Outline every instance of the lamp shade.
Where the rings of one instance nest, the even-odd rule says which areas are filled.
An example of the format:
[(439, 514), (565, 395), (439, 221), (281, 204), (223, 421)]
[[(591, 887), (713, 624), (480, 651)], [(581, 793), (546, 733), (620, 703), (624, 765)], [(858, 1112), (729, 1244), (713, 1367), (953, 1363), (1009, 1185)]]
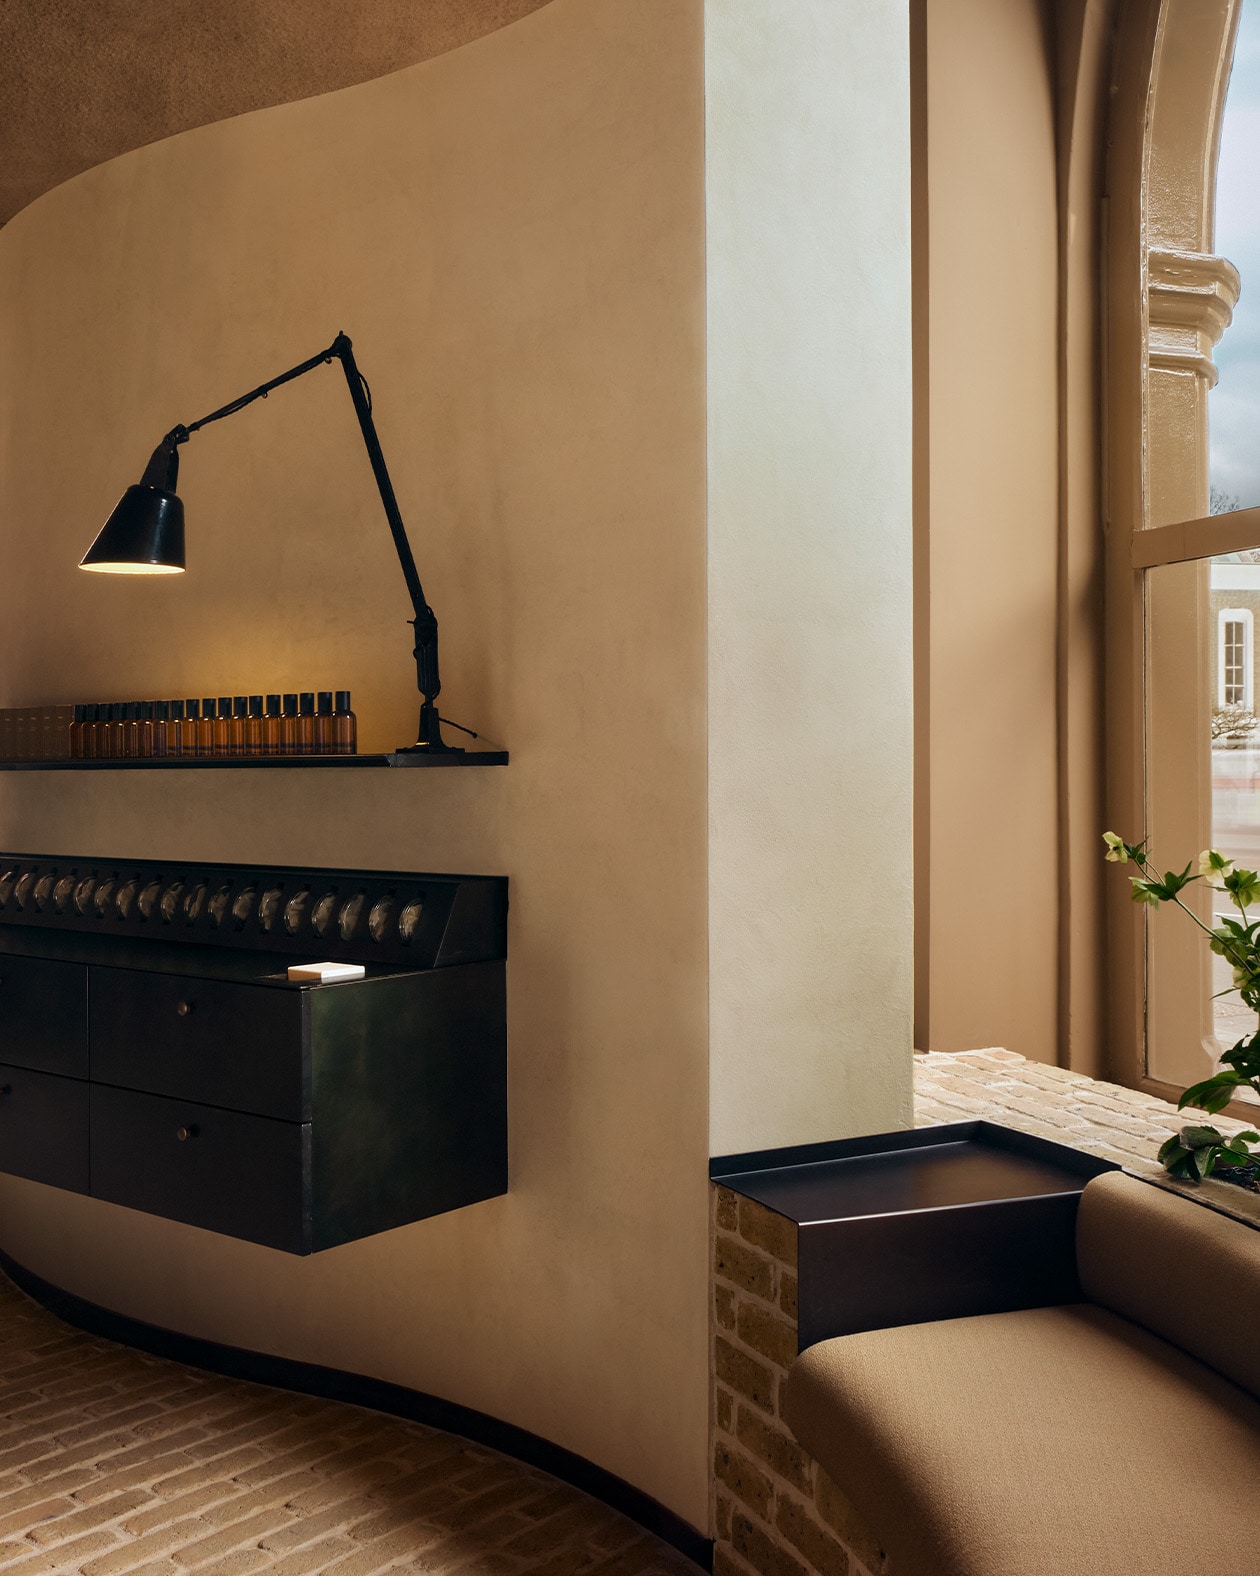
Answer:
[(182, 501), (176, 493), (142, 483), (128, 487), (81, 562), (80, 568), (99, 572), (129, 574), (170, 574), (184, 572), (185, 566), (184, 514)]

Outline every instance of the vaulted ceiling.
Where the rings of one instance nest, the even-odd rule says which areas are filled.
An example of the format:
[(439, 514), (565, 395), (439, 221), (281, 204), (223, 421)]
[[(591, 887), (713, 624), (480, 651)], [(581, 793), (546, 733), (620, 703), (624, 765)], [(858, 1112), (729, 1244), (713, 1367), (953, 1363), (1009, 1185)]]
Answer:
[(54, 185), (111, 157), (188, 129), (239, 114), (370, 80), (458, 47), (540, 8), (546, 0), (3, 0), (0, 4), (0, 225)]

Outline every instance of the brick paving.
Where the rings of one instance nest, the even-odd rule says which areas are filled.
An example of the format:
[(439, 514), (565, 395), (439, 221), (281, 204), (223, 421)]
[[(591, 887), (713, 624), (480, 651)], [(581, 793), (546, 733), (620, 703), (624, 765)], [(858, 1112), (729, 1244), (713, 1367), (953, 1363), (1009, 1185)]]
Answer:
[(224, 1378), (140, 1353), (69, 1328), (0, 1276), (0, 1570), (7, 1576), (243, 1576), (256, 1571), (273, 1576), (365, 1576), (378, 1572), (462, 1573), (469, 1576), (695, 1576), (697, 1567), (622, 1515), (540, 1471), (443, 1432), (359, 1408)]
[(1247, 1125), (1224, 1116), (1210, 1117), (1192, 1111), (1178, 1112), (1173, 1105), (1157, 1097), (1059, 1068), (1029, 1061), (1014, 1051), (991, 1048), (958, 1053), (928, 1052), (914, 1055), (915, 1125), (919, 1127), (985, 1118), (1081, 1149), (1134, 1169), (1159, 1170), (1155, 1156), (1164, 1140), (1186, 1123), (1204, 1119), (1229, 1135)]

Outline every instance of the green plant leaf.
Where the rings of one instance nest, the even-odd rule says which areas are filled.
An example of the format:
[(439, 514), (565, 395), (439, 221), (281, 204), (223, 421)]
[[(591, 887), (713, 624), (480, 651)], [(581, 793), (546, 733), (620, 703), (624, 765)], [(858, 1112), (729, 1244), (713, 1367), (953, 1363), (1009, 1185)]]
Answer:
[[(1217, 1114), (1228, 1104), (1238, 1086), (1243, 1080), (1237, 1072), (1222, 1071), (1188, 1088), (1178, 1102), (1178, 1110), (1191, 1106), (1206, 1111), (1210, 1114)], [(1221, 1135), (1215, 1134), (1218, 1141)]]
[(1260, 899), (1260, 876), (1257, 872), (1245, 869), (1234, 869), (1223, 877), (1223, 886), (1240, 908), (1245, 908)]
[(1191, 1154), (1174, 1138), (1167, 1141), (1160, 1149), (1158, 1158), (1173, 1178), (1196, 1180), (1198, 1175), (1191, 1172)]

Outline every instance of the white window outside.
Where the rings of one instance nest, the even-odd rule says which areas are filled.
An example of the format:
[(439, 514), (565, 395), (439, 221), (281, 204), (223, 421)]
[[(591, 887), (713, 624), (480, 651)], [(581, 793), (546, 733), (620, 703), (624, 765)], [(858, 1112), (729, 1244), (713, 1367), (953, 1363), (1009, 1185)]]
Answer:
[(1253, 613), (1248, 609), (1221, 609), (1218, 618), (1217, 703), (1219, 707), (1243, 707), (1250, 710), (1253, 706)]

